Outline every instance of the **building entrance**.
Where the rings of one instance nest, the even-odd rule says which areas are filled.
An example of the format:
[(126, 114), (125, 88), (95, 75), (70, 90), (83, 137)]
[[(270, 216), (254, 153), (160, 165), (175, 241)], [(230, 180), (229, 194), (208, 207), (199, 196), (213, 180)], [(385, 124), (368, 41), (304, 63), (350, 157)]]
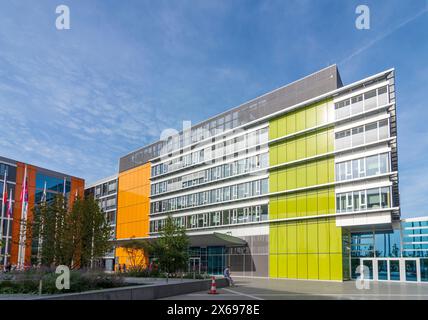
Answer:
[(197, 257), (193, 257), (189, 258), (189, 272), (194, 273), (200, 274), (201, 272), (201, 259)]
[(414, 258), (360, 258), (360, 271), (363, 267), (367, 271), (364, 275), (365, 279), (377, 281), (389, 281), (412, 282), (420, 282), (421, 280), (420, 259)]

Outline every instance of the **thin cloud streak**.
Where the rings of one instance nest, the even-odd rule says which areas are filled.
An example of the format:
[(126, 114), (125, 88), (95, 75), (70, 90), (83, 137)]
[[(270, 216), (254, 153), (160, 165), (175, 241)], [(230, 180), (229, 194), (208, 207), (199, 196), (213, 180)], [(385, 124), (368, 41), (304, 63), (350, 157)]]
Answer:
[(419, 12), (415, 15), (409, 18), (404, 21), (393, 27), (389, 30), (381, 34), (372, 40), (367, 43), (367, 44), (355, 51), (345, 58), (338, 63), (338, 65), (342, 65), (348, 62), (355, 57), (373, 46), (380, 41), (384, 39), (403, 27), (412, 22), (424, 14), (428, 12), (428, 7), (426, 7), (421, 11)]

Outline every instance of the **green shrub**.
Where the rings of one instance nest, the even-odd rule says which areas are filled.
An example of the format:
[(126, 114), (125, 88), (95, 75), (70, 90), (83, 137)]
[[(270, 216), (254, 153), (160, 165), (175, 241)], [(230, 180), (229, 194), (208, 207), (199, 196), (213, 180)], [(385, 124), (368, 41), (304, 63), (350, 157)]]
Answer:
[(158, 269), (152, 269), (145, 267), (133, 267), (129, 269), (128, 270), (125, 274), (128, 277), (136, 277), (155, 278), (160, 278), (164, 277), (164, 275), (160, 273)]
[(58, 275), (55, 272), (41, 271), (36, 272), (32, 271), (26, 271), (24, 272), (16, 272), (7, 276), (0, 278), (0, 294), (7, 294), (19, 293), (24, 294), (37, 294), (39, 290), (39, 282), (42, 278), (42, 294), (51, 294), (81, 292), (85, 291), (119, 287), (124, 286), (123, 278), (114, 274), (113, 275), (100, 272), (86, 271), (70, 271), (70, 290), (58, 290), (56, 287), (56, 280)]

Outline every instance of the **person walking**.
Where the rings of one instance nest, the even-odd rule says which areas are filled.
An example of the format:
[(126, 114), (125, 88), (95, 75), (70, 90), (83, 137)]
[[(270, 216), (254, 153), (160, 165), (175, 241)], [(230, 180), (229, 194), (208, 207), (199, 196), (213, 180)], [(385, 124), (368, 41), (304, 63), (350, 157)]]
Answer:
[(231, 274), (230, 269), (230, 265), (228, 265), (224, 270), (224, 277), (227, 279), (229, 286), (235, 286), (235, 284), (230, 274)]

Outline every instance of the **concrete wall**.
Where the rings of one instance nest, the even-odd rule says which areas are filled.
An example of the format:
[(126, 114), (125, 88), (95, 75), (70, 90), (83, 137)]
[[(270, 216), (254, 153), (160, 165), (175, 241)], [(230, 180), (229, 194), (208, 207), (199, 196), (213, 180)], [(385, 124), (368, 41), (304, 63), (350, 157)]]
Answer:
[[(209, 291), (211, 284), (211, 280), (194, 280), (196, 281), (178, 282), (167, 284), (163, 284), (143, 285), (101, 290), (91, 291), (80, 293), (62, 294), (35, 298), (35, 300), (150, 300), (201, 291)], [(218, 289), (228, 285), (226, 279), (216, 279), (216, 285)]]

